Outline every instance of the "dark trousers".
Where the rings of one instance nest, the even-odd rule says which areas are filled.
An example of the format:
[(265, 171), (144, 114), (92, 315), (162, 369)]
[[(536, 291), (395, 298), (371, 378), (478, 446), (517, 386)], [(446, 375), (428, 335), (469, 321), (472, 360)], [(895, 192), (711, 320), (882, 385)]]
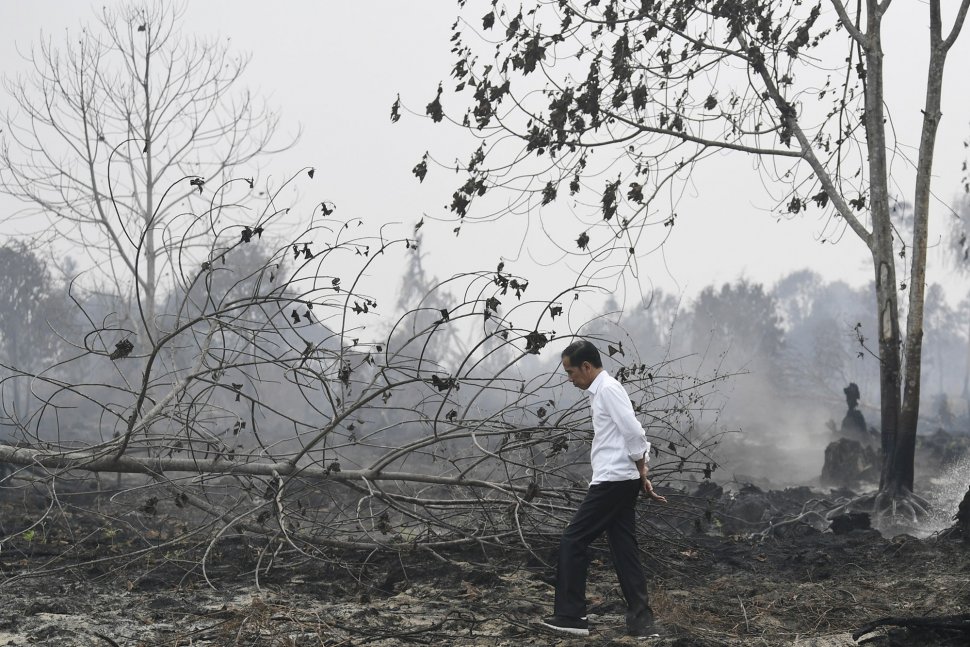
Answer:
[(626, 617), (628, 630), (644, 628), (653, 622), (653, 615), (648, 603), (646, 579), (640, 562), (635, 533), (635, 506), (641, 487), (641, 480), (609, 482), (592, 485), (572, 520), (564, 531), (561, 539), (558, 560), (556, 593), (554, 613), (559, 616), (578, 618), (586, 614), (585, 590), (589, 560), (588, 549), (591, 543), (605, 531), (620, 585), (628, 607)]

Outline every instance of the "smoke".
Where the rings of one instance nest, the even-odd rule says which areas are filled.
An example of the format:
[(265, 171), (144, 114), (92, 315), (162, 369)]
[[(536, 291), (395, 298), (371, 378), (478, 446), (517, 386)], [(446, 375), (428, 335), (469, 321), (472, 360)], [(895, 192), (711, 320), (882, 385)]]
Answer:
[(921, 529), (925, 537), (952, 526), (960, 503), (965, 495), (970, 484), (970, 455), (965, 455), (949, 467), (941, 471), (939, 475), (928, 479), (926, 490), (923, 494), (932, 506), (930, 518)]
[[(831, 432), (824, 423), (836, 413), (823, 404), (812, 401), (796, 401), (780, 398), (763, 384), (749, 388), (742, 385), (730, 394), (721, 415), (722, 428), (735, 430), (725, 435), (719, 447), (720, 477), (716, 480), (720, 483), (752, 484), (768, 489), (805, 485), (817, 486), (823, 465), (825, 448), (831, 440)], [(737, 376), (734, 381), (743, 382), (753, 376)]]

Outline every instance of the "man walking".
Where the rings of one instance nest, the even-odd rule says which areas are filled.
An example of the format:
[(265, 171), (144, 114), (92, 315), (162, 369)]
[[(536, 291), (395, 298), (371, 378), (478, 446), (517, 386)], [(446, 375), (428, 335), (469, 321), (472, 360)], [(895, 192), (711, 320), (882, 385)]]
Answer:
[(587, 549), (594, 540), (606, 532), (616, 572), (627, 604), (626, 623), (628, 634), (640, 637), (658, 636), (652, 611), (648, 603), (646, 581), (639, 557), (635, 534), (635, 506), (641, 489), (650, 499), (666, 503), (665, 497), (655, 493), (648, 477), (647, 461), (650, 447), (624, 387), (603, 369), (599, 350), (591, 343), (581, 339), (567, 346), (562, 353), (562, 365), (571, 384), (589, 393), (594, 435), (591, 450), (592, 480), (587, 494), (562, 536), (559, 550), (554, 615), (541, 621), (546, 627), (561, 633), (580, 636), (589, 635), (585, 595), (588, 562)]

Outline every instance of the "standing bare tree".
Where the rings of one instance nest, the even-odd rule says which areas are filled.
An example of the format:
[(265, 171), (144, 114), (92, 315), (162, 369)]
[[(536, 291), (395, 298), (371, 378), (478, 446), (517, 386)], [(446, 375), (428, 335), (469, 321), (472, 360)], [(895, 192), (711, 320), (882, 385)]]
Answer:
[[(676, 221), (675, 206), (661, 202), (701, 159), (722, 154), (757, 157), (783, 214), (798, 214), (814, 205), (827, 215), (829, 233), (850, 229), (871, 253), (876, 284), (881, 396), (881, 422), (886, 441), (881, 503), (896, 503), (890, 509), (918, 513), (919, 501), (912, 496), (916, 428), (920, 397), (920, 367), (928, 212), (945, 62), (964, 25), (970, 0), (948, 3), (946, 19), (940, 0), (928, 1), (928, 57), (925, 80), (925, 103), (920, 131), (911, 133), (887, 129), (889, 115), (885, 90), (884, 19), (895, 8), (890, 0), (790, 2), (775, 0), (593, 0), (585, 2), (545, 1), (532, 6), (459, 0), (465, 17), (455, 22), (453, 77), (469, 108), (457, 119), (484, 140), (465, 165), (466, 179), (454, 193), (451, 209), (459, 219), (472, 219), (471, 203), (499, 186), (520, 191), (512, 210), (555, 215), (547, 228), (562, 248), (589, 258), (591, 268), (631, 266), (638, 255), (654, 245)], [(895, 234), (891, 217), (893, 160), (907, 158), (906, 145), (918, 144), (918, 157), (912, 161), (913, 239), (904, 242)], [(435, 121), (443, 120), (449, 99), (441, 85), (424, 112)], [(564, 231), (565, 209), (555, 204), (567, 192), (582, 221)], [(908, 295), (905, 343), (900, 329), (899, 304)], [(420, 178), (428, 172), (427, 156), (414, 170)], [(479, 30), (495, 41), (480, 49)], [(402, 114), (400, 100), (392, 108), (392, 121)], [(896, 278), (908, 262), (909, 280)]]
[[(225, 41), (196, 39), (183, 35), (184, 7), (162, 1), (104, 8), (95, 26), (65, 38), (63, 48), (46, 38), (27, 54), (29, 70), (4, 82), (16, 108), (2, 117), (3, 140), (0, 144), (0, 190), (24, 202), (29, 213), (41, 216), (38, 232), (54, 243), (68, 241), (87, 252), (100, 280), (127, 297), (128, 304), (142, 303), (142, 312), (130, 312), (142, 331), (154, 336), (158, 286), (167, 270), (162, 266), (165, 246), (193, 243), (180, 235), (192, 225), (184, 201), (212, 199), (201, 195), (205, 180), (217, 180), (261, 155), (277, 151), (278, 117), (239, 85), (249, 59), (231, 52)], [(161, 200), (163, 190), (176, 185), (181, 193)], [(191, 185), (172, 183), (188, 175), (193, 178)]]

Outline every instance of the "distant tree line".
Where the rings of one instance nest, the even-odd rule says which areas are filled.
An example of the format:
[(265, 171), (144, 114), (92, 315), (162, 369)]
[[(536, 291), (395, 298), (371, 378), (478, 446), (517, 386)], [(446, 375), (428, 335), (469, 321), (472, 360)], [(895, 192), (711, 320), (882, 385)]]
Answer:
[[(743, 279), (704, 288), (695, 298), (680, 297), (657, 289), (639, 306), (618, 314), (623, 328), (645, 358), (677, 357), (692, 370), (737, 374), (730, 398), (724, 400), (727, 417), (748, 425), (769, 419), (765, 409), (783, 411), (828, 408), (835, 419), (844, 413), (843, 388), (852, 381), (859, 385), (873, 425), (878, 427), (879, 364), (874, 341), (876, 325), (870, 304), (874, 296), (872, 284), (856, 287), (841, 281), (827, 282), (810, 269), (788, 273), (770, 286)], [(924, 400), (919, 426), (924, 432), (941, 428), (958, 432), (970, 432), (967, 416), (968, 335), (967, 326), (970, 298), (965, 297), (954, 307), (941, 284), (930, 284), (926, 292), (923, 357)]]

